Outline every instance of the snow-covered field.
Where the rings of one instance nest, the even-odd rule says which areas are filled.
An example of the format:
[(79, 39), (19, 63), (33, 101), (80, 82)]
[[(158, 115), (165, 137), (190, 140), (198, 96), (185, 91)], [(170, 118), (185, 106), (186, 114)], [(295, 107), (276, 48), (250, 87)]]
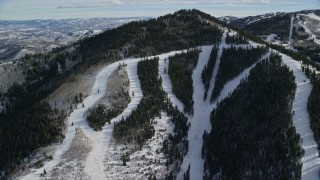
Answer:
[(307, 106), (308, 98), (310, 94), (312, 89), (312, 85), (309, 80), (304, 73), (301, 68), (301, 63), (292, 59), (286, 55), (281, 54), (284, 63), (292, 70), (294, 74), (297, 87), (295, 98), (293, 104), (293, 109), (294, 113), (293, 120), (294, 125), (298, 134), (300, 134), (302, 141), (302, 146), (305, 150), (305, 154), (302, 160), (303, 165), (302, 170), (302, 179), (304, 180), (319, 179), (320, 162), (319, 153), (317, 149), (317, 145), (314, 139), (312, 130), (311, 130), (309, 122), (310, 122), (309, 114), (307, 110)]

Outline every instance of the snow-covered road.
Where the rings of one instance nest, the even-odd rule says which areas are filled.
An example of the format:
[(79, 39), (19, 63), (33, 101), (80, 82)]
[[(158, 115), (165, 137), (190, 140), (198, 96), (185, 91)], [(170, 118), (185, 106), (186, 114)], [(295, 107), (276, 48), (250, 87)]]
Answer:
[(293, 123), (295, 127), (298, 134), (300, 134), (302, 141), (302, 146), (305, 150), (305, 154), (302, 159), (303, 166), (302, 169), (302, 179), (304, 180), (319, 179), (320, 162), (319, 153), (317, 149), (317, 145), (314, 139), (312, 131), (309, 124), (310, 120), (309, 115), (307, 108), (308, 97), (309, 97), (312, 89), (312, 85), (309, 80), (301, 69), (301, 63), (292, 59), (286, 55), (282, 54), (281, 53), (283, 61), (294, 73), (295, 79), (297, 86), (295, 97), (293, 104), (293, 111), (295, 112), (293, 118)]

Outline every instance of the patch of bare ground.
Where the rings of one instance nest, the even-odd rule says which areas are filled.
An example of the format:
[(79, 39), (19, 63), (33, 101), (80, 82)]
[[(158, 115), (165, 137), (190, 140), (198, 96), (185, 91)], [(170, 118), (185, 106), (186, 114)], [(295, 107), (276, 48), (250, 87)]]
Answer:
[(96, 75), (97, 75), (100, 70), (108, 64), (103, 63), (99, 63), (101, 64), (93, 65), (87, 69), (81, 72), (71, 74), (70, 77), (67, 78), (63, 84), (58, 87), (55, 91), (46, 98), (43, 100), (48, 102), (52, 108), (56, 108), (59, 110), (65, 110), (69, 115), (71, 111), (71, 107), (75, 108), (77, 103), (81, 102), (80, 100), (89, 95), (90, 92), (94, 84)]
[(5, 92), (8, 88), (12, 86), (13, 83), (18, 83), (20, 84), (24, 82), (25, 81), (24, 68), (22, 63), (18, 62), (10, 62), (8, 63), (4, 63), (0, 65), (0, 92)]
[[(90, 127), (97, 131), (101, 131), (105, 123), (110, 123), (111, 119), (121, 114), (128, 105), (130, 101), (129, 90), (129, 86), (130, 84), (127, 72), (126, 71), (126, 64), (120, 64), (109, 76), (107, 80), (106, 92), (102, 98), (97, 102), (96, 102), (94, 106), (89, 109), (87, 113), (87, 120)], [(85, 106), (85, 104), (82, 105)]]
[(55, 166), (50, 175), (50, 179), (71, 179), (75, 177), (79, 177), (76, 179), (80, 179), (87, 180), (91, 178), (85, 173), (84, 167), (86, 159), (88, 155), (92, 149), (91, 143), (87, 136), (86, 136), (81, 128), (74, 127), (76, 128), (76, 134), (69, 149), (63, 154), (60, 163), (56, 166)]
[(125, 109), (130, 101), (130, 97), (128, 93), (129, 91), (129, 80), (128, 75), (126, 69), (124, 65), (119, 64), (119, 66), (109, 77), (107, 83), (107, 88), (105, 96), (99, 100), (96, 104), (102, 104), (106, 106), (109, 109), (113, 107), (120, 107), (121, 109)]

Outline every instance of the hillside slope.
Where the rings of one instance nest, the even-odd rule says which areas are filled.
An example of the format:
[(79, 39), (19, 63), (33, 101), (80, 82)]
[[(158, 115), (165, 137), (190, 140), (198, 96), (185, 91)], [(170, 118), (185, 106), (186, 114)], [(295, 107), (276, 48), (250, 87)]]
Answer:
[[(314, 178), (319, 171), (316, 144), (313, 136), (304, 136), (313, 132), (309, 129), (300, 129), (300, 119), (304, 127), (308, 127), (309, 123), (306, 100), (312, 87), (299, 67), (302, 63), (291, 57), (299, 57), (297, 54), (280, 46), (273, 46), (197, 10), (183, 10), (148, 21), (133, 22), (91, 38), (81, 41), (73, 47), (61, 48), (44, 55), (34, 55), (18, 61), (25, 62), (26, 76), (25, 83), (15, 84), (0, 96), (4, 104), (0, 116), (0, 143), (6, 145), (1, 147), (0, 178), (33, 179), (53, 179), (57, 178), (80, 179), (182, 179), (261, 178), (265, 177), (301, 179)], [(80, 74), (90, 67), (103, 66), (95, 76), (89, 94), (75, 96), (67, 100), (71, 106), (60, 111), (43, 100), (74, 74)], [(118, 81), (128, 85), (129, 104), (121, 112), (109, 114), (113, 109), (107, 106), (96, 112), (96, 116), (103, 119), (98, 128), (90, 127), (88, 119), (89, 109), (95, 108), (99, 103), (108, 105), (112, 103), (107, 94), (109, 77), (120, 72), (120, 66), (126, 69), (128, 82)], [(244, 53), (243, 57), (234, 56), (230, 58), (225, 54), (231, 51), (250, 51), (259, 47), (263, 49), (256, 54)], [(211, 95), (220, 77), (219, 93), (211, 102)], [(237, 63), (230, 74), (225, 76), (227, 64)], [(312, 68), (310, 60), (300, 59)], [(54, 92), (64, 94), (68, 89)], [(62, 66), (66, 63), (73, 62), (71, 66)], [(278, 55), (272, 48), (282, 51)], [(34, 117), (34, 112), (40, 116)]]

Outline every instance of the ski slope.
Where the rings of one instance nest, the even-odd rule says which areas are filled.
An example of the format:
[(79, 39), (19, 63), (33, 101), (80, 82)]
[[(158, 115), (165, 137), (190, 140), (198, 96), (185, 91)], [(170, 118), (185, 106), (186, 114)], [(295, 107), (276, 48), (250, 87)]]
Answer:
[(180, 112), (184, 112), (184, 105), (173, 93), (172, 89), (172, 85), (171, 80), (168, 73), (169, 61), (169, 59), (159, 59), (159, 75), (161, 76), (162, 80), (162, 87), (167, 94), (169, 99), (170, 99), (173, 105), (173, 106), (177, 106)]
[(319, 16), (314, 13), (309, 13), (307, 16), (310, 18), (320, 21), (320, 16)]
[[(83, 102), (85, 106), (84, 108), (79, 104), (77, 108), (70, 115), (67, 120), (68, 124), (68, 129), (65, 135), (66, 136), (62, 144), (56, 145), (57, 150), (53, 156), (53, 160), (46, 162), (42, 168), (36, 170), (32, 170), (32, 173), (31, 173), (21, 179), (37, 179), (44, 169), (48, 172), (49, 176), (51, 169), (59, 163), (61, 159), (61, 155), (68, 150), (73, 139), (75, 135), (75, 127), (79, 127), (83, 129), (86, 136), (90, 139), (92, 146), (92, 150), (89, 155), (86, 162), (85, 169), (86, 174), (93, 179), (103, 179), (105, 175), (103, 163), (103, 157), (100, 156), (104, 153), (104, 146), (112, 136), (113, 125), (107, 125), (104, 127), (102, 132), (93, 131), (93, 130), (88, 124), (86, 120), (86, 111), (90, 108), (105, 95), (106, 91), (107, 79), (118, 66), (120, 62), (116, 62), (109, 65), (100, 71), (95, 80), (95, 83), (89, 96), (85, 98)], [(130, 96), (134, 90), (135, 97), (131, 97), (131, 101), (126, 109), (117, 117), (111, 121), (117, 121), (123, 116), (128, 116), (134, 108), (136, 108), (140, 101), (142, 97), (142, 93), (139, 80), (137, 74), (137, 64), (141, 59), (129, 59), (122, 61), (127, 64), (127, 70), (130, 82), (129, 91)], [(73, 126), (70, 125), (73, 123)]]
[[(193, 96), (194, 106), (194, 115), (191, 120), (191, 126), (188, 134), (189, 146), (188, 157), (189, 155), (189, 160), (188, 164), (190, 164), (190, 179), (201, 179), (202, 177), (204, 165), (204, 161), (201, 157), (201, 153), (203, 142), (202, 136), (204, 131), (209, 131), (211, 127), (210, 120), (210, 114), (212, 109), (208, 108), (209, 106), (209, 102), (204, 102), (203, 98), (204, 92), (204, 86), (201, 78), (201, 74), (203, 69), (207, 63), (210, 57), (212, 46), (204, 46), (201, 53), (200, 53), (198, 62), (197, 66), (193, 72), (192, 78), (193, 80), (193, 84), (194, 92)], [(225, 36), (224, 34), (223, 38), (224, 40)]]
[(310, 122), (309, 114), (307, 110), (307, 106), (308, 98), (310, 95), (312, 89), (312, 85), (309, 80), (301, 69), (301, 63), (292, 59), (292, 58), (286, 55), (282, 54), (283, 63), (287, 65), (294, 73), (295, 79), (297, 86), (295, 97), (293, 104), (293, 111), (295, 112), (293, 118), (293, 123), (295, 127), (298, 134), (300, 134), (302, 141), (302, 146), (305, 150), (305, 154), (302, 159), (302, 165), (303, 163), (302, 172), (302, 179), (304, 180), (319, 179), (320, 162), (319, 153), (317, 149), (317, 145), (314, 139), (312, 130), (311, 130), (309, 122)]
[[(320, 40), (316, 38), (318, 37), (313, 33), (311, 29), (313, 28), (309, 26), (313, 24), (308, 23), (308, 21), (304, 20), (306, 21), (299, 21), (298, 24), (302, 26), (305, 30), (305, 31), (309, 36), (309, 38), (308, 39), (313, 41), (317, 44), (320, 45)], [(320, 17), (312, 13), (307, 15), (300, 14), (299, 16), (305, 16), (312, 19), (320, 21)], [(319, 28), (318, 29), (319, 31)]]
[[(154, 138), (148, 142), (148, 146), (139, 151), (132, 154), (133, 161), (129, 163), (128, 167), (119, 167), (116, 163), (120, 163), (119, 159), (109, 162), (105, 162), (118, 153), (114, 146), (113, 134), (114, 122), (118, 121), (123, 117), (127, 117), (138, 105), (143, 96), (139, 79), (137, 73), (137, 65), (141, 58), (131, 58), (118, 62), (112, 63), (100, 71), (95, 80), (95, 83), (89, 96), (85, 98), (83, 102), (85, 107), (79, 104), (77, 108), (72, 112), (68, 118), (68, 127), (64, 141), (60, 144), (56, 145), (56, 151), (53, 156), (53, 160), (46, 162), (42, 168), (36, 169), (31, 169), (30, 173), (20, 179), (41, 179), (40, 176), (44, 168), (48, 174), (46, 177), (50, 177), (51, 170), (58, 165), (61, 160), (62, 155), (68, 150), (75, 136), (75, 127), (81, 128), (90, 141), (90, 145), (92, 149), (85, 162), (85, 174), (92, 179), (119, 179), (134, 178), (142, 179), (146, 176), (135, 177), (132, 169), (131, 175), (123, 173), (130, 171), (125, 168), (137, 168), (133, 171), (141, 171), (138, 159), (142, 156), (147, 156), (151, 159), (154, 157), (159, 159), (164, 158), (162, 155), (155, 155), (161, 144), (160, 138), (165, 136), (165, 132), (159, 131), (165, 127), (167, 129), (166, 133), (173, 131), (168, 118), (164, 113), (162, 118), (155, 119), (159, 122), (159, 127), (156, 128), (161, 136)], [(240, 83), (242, 79), (249, 75), (251, 69), (255, 67), (256, 63), (245, 70), (236, 77), (225, 84), (216, 102), (210, 104), (210, 98), (203, 100), (204, 88), (201, 77), (201, 73), (204, 67), (208, 62), (210, 55), (213, 46), (202, 46), (197, 65), (192, 74), (194, 92), (193, 96), (194, 104), (194, 115), (188, 117), (191, 124), (188, 135), (189, 146), (189, 150), (187, 154), (184, 158), (180, 173), (178, 174), (177, 179), (182, 179), (190, 163), (190, 179), (202, 179), (203, 175), (204, 161), (201, 157), (201, 153), (203, 142), (202, 136), (205, 131), (211, 131), (210, 115), (212, 110), (216, 107), (217, 103), (225, 98), (233, 92)], [(302, 179), (315, 179), (319, 176), (320, 162), (318, 155), (317, 145), (314, 141), (312, 132), (309, 126), (309, 116), (307, 110), (307, 100), (310, 94), (312, 87), (309, 81), (301, 70), (301, 64), (287, 56), (282, 54), (283, 62), (289, 66), (293, 71), (296, 78), (297, 88), (296, 96), (293, 104), (294, 116), (294, 124), (303, 141), (302, 146), (305, 150), (305, 155), (302, 159), (303, 166), (302, 171)], [(112, 119), (110, 124), (106, 124), (101, 131), (94, 131), (89, 126), (86, 120), (86, 114), (87, 110), (95, 105), (106, 93), (107, 80), (114, 70), (118, 67), (119, 63), (125, 63), (130, 82), (129, 93), (131, 97), (131, 101), (123, 112), (117, 117)], [(171, 81), (168, 73), (169, 57), (185, 51), (172, 51), (172, 52), (150, 57), (159, 57), (159, 74), (162, 79), (162, 86), (165, 91), (172, 102), (183, 113), (184, 104), (173, 94)], [(211, 97), (211, 93), (215, 83), (215, 78), (217, 74), (223, 49), (230, 47), (225, 43), (226, 33), (224, 33), (222, 37), (212, 78), (210, 83), (210, 87), (208, 96)], [(162, 172), (166, 172), (162, 165), (152, 166)], [(264, 59), (270, 56), (270, 51), (259, 59)], [(74, 179), (81, 179), (81, 177), (75, 175)], [(148, 156), (148, 153), (153, 154)]]
[[(226, 38), (227, 32), (225, 31), (222, 36), (221, 41), (219, 45), (219, 49), (217, 53), (217, 57), (216, 61), (212, 75), (212, 76), (209, 87), (208, 92), (207, 98), (207, 102), (209, 102), (212, 95), (212, 92), (214, 88), (215, 82), (215, 78), (218, 72), (219, 67), (220, 63), (220, 61), (223, 51), (223, 49), (228, 47), (228, 45), (226, 43)], [(210, 58), (210, 55), (209, 56)]]
[[(31, 173), (21, 178), (22, 179), (31, 180), (35, 179), (40, 178), (40, 174), (43, 173), (44, 169), (48, 172), (49, 176), (51, 170), (60, 162), (62, 154), (68, 150), (72, 142), (76, 132), (75, 127), (81, 127), (84, 131), (85, 134), (90, 140), (95, 142), (96, 140), (93, 130), (91, 129), (86, 121), (86, 117), (85, 114), (87, 110), (91, 107), (99, 100), (103, 97), (106, 92), (106, 86), (108, 77), (110, 76), (113, 70), (117, 67), (117, 63), (113, 63), (100, 71), (95, 79), (95, 83), (89, 96), (84, 99), (83, 102), (85, 106), (84, 108), (79, 104), (77, 108), (70, 115), (67, 120), (68, 127), (65, 136), (65, 138), (61, 144), (56, 145), (56, 150), (51, 161), (45, 162), (43, 167), (38, 169), (31, 169)], [(73, 126), (70, 125), (73, 123)], [(99, 89), (99, 94), (98, 92)]]
[[(194, 91), (193, 97), (194, 103), (194, 114), (191, 118), (191, 126), (188, 134), (189, 148), (188, 154), (186, 156), (181, 167), (181, 171), (178, 175), (178, 179), (183, 179), (183, 174), (187, 169), (190, 163), (190, 179), (202, 179), (203, 175), (204, 161), (201, 156), (201, 153), (203, 142), (202, 136), (205, 131), (209, 132), (211, 129), (210, 115), (212, 110), (216, 107), (216, 102), (212, 104), (210, 103), (210, 99), (203, 101), (204, 87), (201, 77), (201, 73), (204, 67), (207, 63), (210, 57), (212, 46), (201, 46), (202, 51), (199, 56), (198, 63), (192, 75)], [(225, 85), (218, 98), (218, 102), (219, 101), (225, 98), (236, 89), (236, 87), (240, 84), (241, 80), (247, 76), (252, 68), (257, 64), (255, 63), (240, 74), (235, 78), (227, 83)], [(211, 86), (213, 90), (216, 75), (219, 67), (220, 57), (218, 52), (216, 64), (214, 70), (213, 76), (210, 83), (210, 88)], [(222, 47), (227, 49), (225, 42), (225, 35), (224, 35), (221, 42), (220, 49), (222, 52)], [(270, 56), (270, 52), (262, 56), (259, 61)]]
[[(130, 83), (129, 89), (129, 93), (131, 100), (126, 109), (117, 117), (112, 119), (110, 124), (106, 124), (103, 128), (102, 132), (97, 132), (92, 130), (92, 128), (88, 127), (92, 133), (96, 133), (91, 135), (94, 149), (90, 153), (87, 159), (86, 163), (85, 170), (89, 176), (93, 179), (105, 179), (105, 174), (106, 174), (103, 160), (105, 156), (106, 151), (108, 151), (107, 146), (112, 140), (113, 138), (112, 134), (114, 126), (113, 123), (119, 121), (122, 117), (126, 117), (130, 115), (132, 110), (136, 108), (140, 102), (141, 98), (143, 96), (139, 79), (137, 73), (137, 64), (141, 59), (138, 58), (134, 59), (128, 59), (121, 62), (127, 64), (126, 71), (127, 69), (128, 76)], [(118, 66), (119, 62), (115, 62), (114, 65)], [(134, 96), (132, 96), (132, 92), (134, 92)]]
[[(130, 59), (126, 59), (122, 61), (113, 63), (102, 69), (98, 74), (95, 80), (95, 83), (88, 97), (83, 100), (84, 106), (83, 108), (81, 103), (70, 115), (67, 120), (68, 126), (64, 141), (60, 144), (52, 145), (56, 147), (56, 151), (53, 155), (53, 159), (47, 162), (45, 162), (43, 167), (38, 169), (30, 169), (30, 173), (20, 178), (21, 179), (31, 180), (36, 179), (41, 179), (40, 176), (45, 169), (47, 173), (46, 177), (50, 177), (52, 169), (60, 163), (62, 155), (69, 149), (76, 132), (76, 127), (82, 129), (85, 135), (91, 141), (88, 144), (92, 145), (92, 150), (89, 154), (85, 163), (85, 173), (92, 179), (105, 179), (107, 171), (105, 171), (104, 158), (111, 148), (109, 145), (113, 140), (112, 132), (114, 127), (113, 123), (118, 121), (123, 117), (129, 116), (134, 109), (138, 106), (142, 97), (143, 96), (139, 79), (137, 73), (137, 65), (141, 58), (132, 58)], [(129, 89), (129, 93), (131, 97), (131, 100), (126, 109), (118, 116), (112, 119), (110, 124), (106, 124), (101, 131), (94, 131), (88, 124), (86, 120), (86, 112), (98, 102), (106, 93), (107, 80), (114, 70), (118, 67), (119, 63), (123, 63), (127, 64), (126, 69), (128, 73), (130, 84)], [(163, 60), (183, 51), (172, 51), (172, 52), (150, 57), (148, 58), (158, 57)], [(183, 109), (182, 103), (178, 106)], [(132, 92), (134, 92), (134, 96), (132, 96)], [(78, 179), (82, 177), (74, 177)], [(71, 126), (72, 122), (74, 126)]]

